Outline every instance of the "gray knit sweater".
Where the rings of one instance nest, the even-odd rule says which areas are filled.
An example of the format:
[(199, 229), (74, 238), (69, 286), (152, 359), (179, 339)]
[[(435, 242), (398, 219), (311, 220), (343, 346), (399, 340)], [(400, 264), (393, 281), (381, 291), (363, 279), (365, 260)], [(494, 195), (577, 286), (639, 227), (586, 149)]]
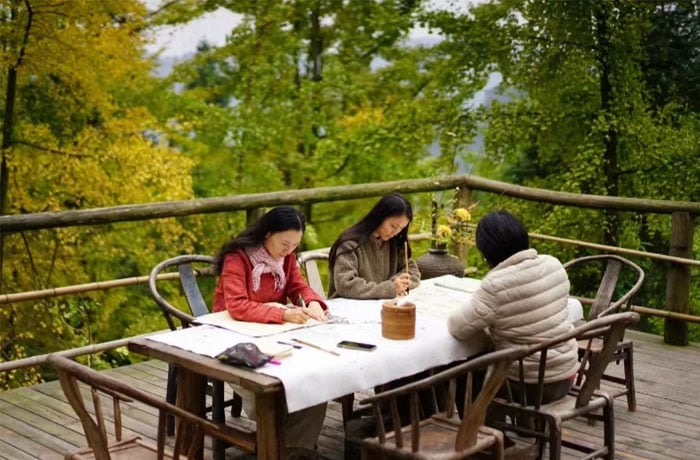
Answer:
[[(398, 247), (394, 241), (382, 242), (374, 238), (368, 238), (358, 247), (351, 250), (357, 243), (353, 241), (344, 242), (338, 249), (338, 255), (334, 265), (331, 269), (331, 276), (329, 290), (329, 298), (339, 297), (361, 299), (372, 299), (395, 298), (393, 280), (400, 273), (405, 272), (405, 265), (403, 253), (403, 247)], [(420, 282), (420, 273), (414, 260), (409, 259), (408, 267), (411, 278), (410, 290), (416, 288)]]

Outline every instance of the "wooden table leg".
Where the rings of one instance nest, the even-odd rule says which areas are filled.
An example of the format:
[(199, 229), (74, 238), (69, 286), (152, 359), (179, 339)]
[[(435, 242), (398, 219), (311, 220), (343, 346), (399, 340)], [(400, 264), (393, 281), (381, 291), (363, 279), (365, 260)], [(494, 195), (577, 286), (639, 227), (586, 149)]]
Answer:
[[(205, 417), (205, 398), (207, 381), (205, 376), (181, 367), (178, 370), (179, 376), (177, 396), (177, 405), (183, 409), (198, 416)], [(182, 429), (183, 446), (187, 449), (192, 445), (196, 452), (195, 459), (200, 460), (203, 458), (203, 444), (204, 438), (202, 433), (195, 440), (195, 434), (190, 426), (184, 425)], [(186, 452), (181, 452), (181, 454), (186, 454)]]
[[(224, 382), (218, 380), (212, 379), (211, 382), (213, 388), (212, 403), (212, 421), (218, 424), (225, 425), (224, 392)], [(213, 436), (212, 442), (213, 460), (225, 460), (225, 450), (227, 446), (226, 442)]]
[(257, 456), (257, 460), (284, 460), (286, 456), (284, 425), (286, 418), (286, 414), (284, 398), (281, 390), (276, 392), (256, 394), (256, 422)]

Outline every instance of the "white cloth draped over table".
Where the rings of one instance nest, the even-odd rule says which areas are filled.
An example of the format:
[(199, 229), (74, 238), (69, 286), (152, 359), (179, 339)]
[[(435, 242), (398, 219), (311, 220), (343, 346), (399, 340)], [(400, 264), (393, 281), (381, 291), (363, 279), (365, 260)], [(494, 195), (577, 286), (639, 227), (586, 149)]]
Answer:
[[(445, 319), (448, 311), (468, 301), (480, 281), (468, 278), (462, 279), (449, 275), (424, 281), (404, 299), (416, 304), (416, 338), (409, 340), (392, 340), (381, 337), (381, 307), (383, 300), (332, 299), (327, 302), (332, 315), (332, 322), (314, 326), (291, 330), (262, 338), (255, 337), (208, 324), (155, 335), (148, 338), (204, 355), (214, 357), (227, 348), (241, 342), (263, 343), (273, 341), (291, 342), (294, 338), (306, 341), (335, 352), (339, 355), (303, 345), (291, 355), (280, 360), (281, 364), (267, 364), (256, 371), (281, 379), (284, 386), (288, 411), (293, 412), (357, 391), (362, 391), (387, 382), (468, 357), (483, 351), (489, 346), (486, 334), (480, 334), (467, 341), (456, 340), (448, 333)], [(343, 340), (369, 343), (377, 346), (376, 350), (370, 352), (338, 348), (337, 343)], [(583, 317), (580, 303), (573, 301), (568, 305), (572, 321)]]

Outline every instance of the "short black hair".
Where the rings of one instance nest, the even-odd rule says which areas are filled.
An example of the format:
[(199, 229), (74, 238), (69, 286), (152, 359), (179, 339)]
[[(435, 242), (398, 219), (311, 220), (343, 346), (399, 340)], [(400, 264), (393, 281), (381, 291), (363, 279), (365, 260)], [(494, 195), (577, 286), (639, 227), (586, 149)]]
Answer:
[(506, 211), (494, 211), (483, 217), (478, 224), (476, 230), (476, 245), (479, 250), (490, 266), (494, 267), (516, 253), (529, 248), (529, 237), (526, 229), (522, 223), (513, 215)]

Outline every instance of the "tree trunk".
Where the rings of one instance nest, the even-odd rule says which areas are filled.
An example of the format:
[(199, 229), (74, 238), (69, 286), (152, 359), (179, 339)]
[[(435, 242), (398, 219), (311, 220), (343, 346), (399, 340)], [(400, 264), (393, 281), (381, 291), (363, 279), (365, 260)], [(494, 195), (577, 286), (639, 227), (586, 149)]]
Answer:
[[(17, 71), (15, 65), (11, 65), (8, 70), (3, 125), (2, 136), (0, 169), (0, 216), (5, 215), (7, 208), (7, 198), (9, 174), (7, 164), (7, 151), (12, 145), (12, 138), (14, 107), (16, 95), (16, 89)], [(0, 228), (0, 293), (3, 292), (3, 280), (4, 238), (2, 230)], [(11, 23), (16, 19), (16, 8), (13, 7), (11, 13)]]
[[(616, 129), (612, 122), (613, 93), (611, 80), (613, 53), (609, 27), (610, 13), (605, 2), (598, 2), (595, 11), (598, 64), (600, 73), (599, 89), (602, 113), (607, 124), (606, 130), (603, 136), (604, 154), (603, 164), (606, 190), (609, 196), (619, 196), (618, 177), (618, 138)], [(615, 247), (618, 243), (619, 215), (616, 211), (605, 211), (604, 243)]]

